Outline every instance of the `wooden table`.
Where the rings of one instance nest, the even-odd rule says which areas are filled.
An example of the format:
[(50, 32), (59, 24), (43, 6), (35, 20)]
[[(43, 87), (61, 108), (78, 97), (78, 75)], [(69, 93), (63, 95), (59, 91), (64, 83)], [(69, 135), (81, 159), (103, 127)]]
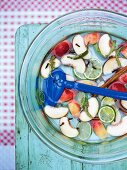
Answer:
[(23, 112), (21, 108), (19, 100), (18, 88), (18, 79), (21, 66), (25, 53), (28, 47), (37, 34), (41, 31), (44, 26), (45, 25), (24, 25), (26, 26), (22, 26), (17, 30), (16, 37), (16, 169), (19, 170), (23, 169), (24, 170), (127, 170), (127, 161), (123, 160), (118, 162), (102, 164), (103, 165), (97, 164), (98, 165), (93, 164), (89, 164), (76, 162), (63, 157), (59, 155), (50, 149), (44, 144), (41, 142), (28, 125), (23, 115)]

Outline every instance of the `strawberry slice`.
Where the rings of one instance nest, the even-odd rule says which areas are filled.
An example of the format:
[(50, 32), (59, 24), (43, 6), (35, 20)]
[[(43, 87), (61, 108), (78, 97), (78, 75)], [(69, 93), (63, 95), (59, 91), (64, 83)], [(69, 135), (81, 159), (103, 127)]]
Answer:
[(90, 45), (94, 44), (98, 42), (100, 38), (100, 33), (95, 33), (97, 32), (93, 33), (90, 33), (85, 35), (84, 37), (85, 45)]
[(109, 89), (118, 91), (123, 92), (127, 92), (127, 90), (123, 84), (121, 82), (117, 81), (115, 82), (113, 82), (109, 87)]
[(58, 57), (62, 57), (64, 54), (68, 53), (71, 48), (72, 48), (72, 44), (68, 41), (66, 40), (67, 41), (63, 41), (57, 44), (54, 48), (52, 52), (52, 54)]

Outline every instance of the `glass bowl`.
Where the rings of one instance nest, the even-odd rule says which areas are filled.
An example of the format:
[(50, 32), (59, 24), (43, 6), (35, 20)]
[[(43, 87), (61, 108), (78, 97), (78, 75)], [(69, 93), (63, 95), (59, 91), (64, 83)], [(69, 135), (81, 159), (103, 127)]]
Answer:
[(55, 20), (48, 25), (39, 33), (30, 46), (27, 52), (21, 68), (19, 88), (20, 100), (25, 116), (28, 122), (35, 133), (45, 144), (53, 150), (60, 154), (69, 158), (76, 161), (92, 163), (100, 163), (112, 161), (122, 159), (127, 157), (127, 148), (126, 150), (127, 143), (127, 139), (126, 135), (109, 141), (104, 141), (97, 143), (93, 143), (91, 144), (66, 137), (60, 133), (58, 129), (53, 124), (45, 115), (42, 110), (39, 106), (36, 99), (36, 83), (38, 82), (37, 78), (41, 64), (45, 59), (47, 52), (57, 43), (68, 36), (76, 33), (83, 32), (93, 31), (106, 32), (115, 36), (123, 39), (127, 39), (127, 18), (126, 16), (102, 10), (81, 10), (63, 16)]

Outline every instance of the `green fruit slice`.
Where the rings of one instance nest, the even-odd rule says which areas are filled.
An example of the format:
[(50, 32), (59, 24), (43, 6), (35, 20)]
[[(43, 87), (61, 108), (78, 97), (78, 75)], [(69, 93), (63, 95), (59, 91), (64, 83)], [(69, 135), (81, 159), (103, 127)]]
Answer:
[(103, 123), (108, 123), (106, 124), (113, 122), (114, 118), (115, 120), (116, 113), (114, 109), (110, 106), (104, 106), (100, 108), (98, 115), (100, 119)]
[(78, 92), (78, 95), (77, 93), (75, 100), (76, 98), (76, 100), (80, 105), (82, 107), (85, 99), (85, 95), (86, 96), (84, 92)]
[(90, 123), (86, 122), (80, 122), (78, 125), (79, 133), (78, 138), (81, 140), (88, 140), (86, 139), (90, 138), (92, 131), (92, 129)]
[(108, 97), (104, 97), (101, 102), (101, 106), (103, 106), (107, 105), (111, 106), (115, 105), (115, 102), (113, 98)]
[(85, 75), (81, 73), (77, 72), (75, 69), (73, 70), (76, 77), (83, 80), (86, 79)]
[(102, 72), (102, 64), (100, 63), (101, 62), (96, 59), (90, 59), (87, 65), (87, 66), (86, 70), (84, 74), (87, 79), (91, 80), (95, 80), (101, 76)]

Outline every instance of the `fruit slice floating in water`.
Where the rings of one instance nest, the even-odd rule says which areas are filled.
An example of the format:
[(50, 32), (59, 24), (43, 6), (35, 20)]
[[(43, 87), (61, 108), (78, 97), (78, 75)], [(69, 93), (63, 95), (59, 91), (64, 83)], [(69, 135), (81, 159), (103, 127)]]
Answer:
[(100, 139), (105, 139), (108, 135), (108, 134), (102, 122), (98, 119), (95, 119), (91, 120), (91, 125), (94, 132)]
[(90, 59), (88, 62), (86, 70), (84, 74), (87, 79), (91, 80), (95, 80), (101, 76), (102, 72), (102, 64), (100, 63), (101, 62), (96, 59)]
[(127, 84), (127, 73), (124, 74), (119, 77), (119, 81), (124, 84)]
[(104, 106), (100, 108), (98, 115), (100, 119), (102, 122), (107, 124), (113, 122), (114, 118), (115, 120), (116, 113), (113, 107), (106, 105), (108, 106)]
[(127, 133), (127, 116), (126, 116), (124, 117), (123, 117), (119, 124), (115, 125), (109, 125), (107, 128), (107, 132), (112, 136), (121, 136)]
[(116, 102), (118, 108), (125, 114), (127, 114), (127, 108), (126, 110), (127, 106), (127, 101), (123, 100), (119, 101)]
[(108, 97), (104, 97), (101, 102), (101, 106), (103, 106), (107, 105), (111, 106), (115, 105), (115, 102), (113, 98)]
[(94, 32), (92, 33), (86, 34), (84, 37), (85, 45), (92, 45), (98, 42), (100, 38), (100, 33)]
[(78, 126), (76, 127), (78, 127), (79, 135), (77, 137), (81, 140), (83, 141), (89, 139), (91, 135), (92, 131), (92, 129), (90, 123), (86, 122), (79, 122)]
[(124, 100), (120, 100), (122, 101), (120, 102), (122, 107), (127, 111), (127, 101)]
[(71, 100), (75, 97), (76, 93), (75, 91), (68, 89), (64, 89), (64, 91), (61, 96), (59, 100), (61, 102), (66, 102)]
[(53, 56), (52, 57), (52, 58), (45, 61), (42, 66), (41, 69), (41, 73), (42, 77), (47, 78), (48, 77), (52, 70), (60, 66), (60, 61), (58, 59)]
[(79, 119), (82, 121), (87, 122), (85, 121), (90, 121), (92, 119), (97, 115), (99, 107), (99, 103), (97, 99), (94, 97), (90, 97), (92, 98), (88, 99), (88, 101), (86, 101), (83, 103), (84, 107), (83, 105), (84, 110), (80, 113), (80, 115)]
[(69, 119), (66, 117), (64, 117), (60, 119), (60, 128), (62, 133), (66, 136), (71, 138), (72, 136), (72, 138), (77, 136), (79, 133), (77, 129), (71, 126)]
[(123, 42), (121, 45), (122, 49), (121, 52), (123, 55), (123, 56), (127, 58), (127, 42)]
[(73, 70), (76, 77), (83, 80), (87, 78), (85, 76), (84, 73), (81, 73), (77, 72), (75, 69)]
[(81, 108), (82, 108), (84, 100), (85, 100), (85, 93), (83, 92), (78, 92), (75, 98), (76, 101), (80, 104)]
[(73, 48), (77, 55), (78, 54), (79, 55), (84, 53), (87, 49), (87, 47), (85, 45), (83, 37), (81, 35), (77, 34), (73, 39)]
[(84, 80), (77, 80), (77, 82), (84, 84), (90, 85), (93, 86), (97, 86), (97, 83), (95, 81), (86, 79)]
[(74, 100), (73, 99), (70, 103), (69, 101), (68, 107), (70, 111), (70, 113), (71, 113), (73, 117), (78, 118), (80, 115), (80, 107), (79, 103)]
[(99, 49), (102, 55), (105, 57), (109, 56), (112, 48), (111, 43), (111, 39), (109, 35), (107, 34), (103, 34), (100, 39), (98, 45), (99, 45)]
[(63, 64), (64, 65), (73, 67), (76, 71), (82, 74), (85, 72), (86, 68), (86, 67), (85, 63), (83, 59), (78, 59), (76, 60), (72, 59), (76, 56), (72, 54), (67, 54), (65, 55), (61, 58), (62, 65)]
[(48, 105), (44, 107), (44, 111), (48, 116), (52, 118), (57, 118), (55, 119), (63, 117), (66, 115), (67, 115), (68, 111), (69, 111), (68, 108), (64, 107), (58, 107), (60, 108), (54, 107)]
[(122, 117), (120, 112), (118, 108), (114, 107), (116, 108), (114, 108), (116, 112), (116, 116), (114, 120), (111, 124), (114, 125), (118, 125), (120, 122)]
[[(110, 58), (104, 63), (103, 68), (103, 73), (104, 75), (111, 74), (118, 70), (120, 67), (118, 64), (118, 63), (115, 57), (111, 57), (113, 58)], [(120, 57), (119, 59), (121, 66), (121, 67), (125, 67), (127, 64), (127, 59), (123, 58)]]
[(57, 44), (53, 49), (52, 54), (58, 57), (62, 57), (64, 55), (69, 52), (69, 51), (72, 47), (72, 45), (69, 41), (65, 40), (67, 41), (63, 41)]
[(109, 86), (109, 89), (118, 91), (123, 92), (127, 92), (127, 90), (123, 84), (121, 82), (117, 81), (113, 83)]

